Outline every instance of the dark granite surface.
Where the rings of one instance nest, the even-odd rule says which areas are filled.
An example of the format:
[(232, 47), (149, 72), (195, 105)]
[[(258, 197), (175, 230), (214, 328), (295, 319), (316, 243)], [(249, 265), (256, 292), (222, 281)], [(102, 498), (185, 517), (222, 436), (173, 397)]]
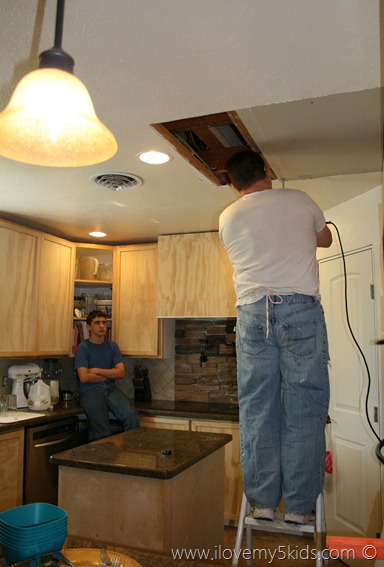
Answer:
[[(38, 414), (44, 414), (44, 416), (25, 420), (2, 424), (0, 424), (0, 433), (11, 431), (26, 427), (31, 427), (74, 416), (83, 413), (83, 410), (80, 406), (78, 400), (75, 399), (68, 402), (60, 402), (50, 410), (44, 411), (37, 411)], [(36, 413), (26, 408), (21, 408), (18, 412), (27, 412), (32, 414)]]
[[(150, 402), (140, 402), (131, 400), (141, 416), (166, 417), (197, 419), (217, 420), (238, 422), (239, 418), (238, 406), (227, 404), (214, 404), (191, 402), (181, 402), (157, 400), (153, 400)], [(44, 417), (36, 417), (32, 419), (3, 424), (0, 424), (0, 434), (6, 432), (26, 427), (30, 427), (77, 415), (81, 415), (85, 417), (84, 411), (81, 407), (77, 398), (69, 402), (60, 402), (50, 410), (35, 412), (44, 414)], [(27, 408), (23, 408), (18, 411), (27, 412), (32, 411)]]
[(164, 479), (170, 479), (231, 441), (232, 435), (161, 429), (143, 428), (138, 428), (118, 434), (108, 438), (95, 441), (51, 456), (50, 461), (57, 465), (130, 475)]
[(153, 400), (150, 402), (139, 402), (135, 401), (135, 407), (138, 409), (139, 415), (148, 416), (161, 416), (178, 417), (194, 419), (208, 419), (239, 422), (239, 409), (237, 405), (227, 404), (221, 404), (189, 402)]

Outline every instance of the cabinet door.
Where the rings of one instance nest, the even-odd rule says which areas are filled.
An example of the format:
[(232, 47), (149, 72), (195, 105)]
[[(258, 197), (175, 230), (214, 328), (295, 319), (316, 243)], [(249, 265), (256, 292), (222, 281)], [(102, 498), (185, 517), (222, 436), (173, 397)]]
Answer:
[(68, 355), (71, 351), (73, 295), (75, 252), (74, 244), (47, 234), (42, 234), (40, 271), (39, 286), (39, 300), (37, 332), (38, 338), (38, 355)]
[(162, 328), (156, 314), (157, 268), (157, 244), (117, 247), (114, 253), (113, 319), (113, 335), (121, 350), (124, 355), (140, 357), (157, 357), (161, 355), (162, 347)]
[(24, 429), (2, 434), (0, 436), (0, 512), (18, 506), (22, 505), (23, 489), (23, 474), (24, 452)]
[(236, 317), (234, 284), (232, 278), (233, 270), (226, 252), (219, 239), (218, 232), (207, 233), (182, 234), (159, 237), (158, 246), (158, 264), (159, 268), (158, 285), (158, 317)]
[(189, 431), (190, 427), (190, 423), (189, 419), (178, 418), (160, 417), (140, 416), (140, 426), (143, 427), (161, 429), (167, 429), (182, 430)]
[(224, 488), (225, 492), (224, 497), (224, 518), (227, 520), (238, 520), (239, 517), (243, 491), (240, 457), (239, 424), (231, 422), (191, 420), (191, 430), (193, 431), (228, 434), (232, 435), (232, 441), (225, 446), (225, 473)]
[(0, 356), (36, 355), (36, 342), (37, 292), (38, 278), (38, 264), (40, 245), (40, 234), (36, 232), (6, 221), (0, 221), (0, 311), (3, 329), (2, 338), (0, 344)]

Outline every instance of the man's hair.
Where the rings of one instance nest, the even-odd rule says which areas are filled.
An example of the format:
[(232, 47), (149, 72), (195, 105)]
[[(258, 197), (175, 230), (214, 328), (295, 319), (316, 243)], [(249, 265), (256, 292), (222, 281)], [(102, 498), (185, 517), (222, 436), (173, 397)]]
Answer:
[(101, 318), (99, 317), (106, 319), (106, 314), (103, 312), (99, 310), (93, 310), (87, 315), (86, 322), (89, 325), (91, 325), (92, 321), (96, 318)]
[(235, 154), (228, 159), (226, 165), (227, 171), (232, 183), (237, 189), (242, 190), (246, 189), (258, 181), (265, 178), (266, 174), (265, 167), (265, 163), (260, 154), (254, 152), (249, 150), (245, 150)]

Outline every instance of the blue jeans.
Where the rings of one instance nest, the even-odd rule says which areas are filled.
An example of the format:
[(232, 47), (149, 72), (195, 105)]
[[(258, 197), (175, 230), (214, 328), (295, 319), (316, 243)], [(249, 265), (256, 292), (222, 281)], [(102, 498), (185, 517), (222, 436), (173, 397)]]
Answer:
[(276, 509), (283, 496), (285, 512), (303, 515), (312, 511), (323, 484), (325, 463), (325, 427), (329, 404), (328, 345), (323, 309), (318, 298), (306, 295), (293, 294), (267, 297), (252, 304), (239, 306), (236, 331), (240, 424), (240, 445), (244, 490), (251, 507)]
[(90, 438), (92, 440), (108, 437), (112, 435), (109, 418), (109, 411), (111, 411), (122, 424), (125, 431), (139, 426), (139, 422), (137, 412), (132, 406), (128, 397), (120, 389), (115, 386), (103, 385), (91, 389), (80, 394), (80, 404), (84, 409), (87, 416)]

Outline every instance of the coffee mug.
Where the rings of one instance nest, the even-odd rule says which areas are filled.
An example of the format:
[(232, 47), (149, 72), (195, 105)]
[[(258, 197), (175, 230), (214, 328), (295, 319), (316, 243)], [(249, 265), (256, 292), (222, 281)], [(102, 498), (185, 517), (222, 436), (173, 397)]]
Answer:
[(79, 263), (80, 279), (91, 280), (95, 279), (95, 277), (98, 271), (99, 265), (98, 259), (94, 257), (84, 257), (79, 259)]

